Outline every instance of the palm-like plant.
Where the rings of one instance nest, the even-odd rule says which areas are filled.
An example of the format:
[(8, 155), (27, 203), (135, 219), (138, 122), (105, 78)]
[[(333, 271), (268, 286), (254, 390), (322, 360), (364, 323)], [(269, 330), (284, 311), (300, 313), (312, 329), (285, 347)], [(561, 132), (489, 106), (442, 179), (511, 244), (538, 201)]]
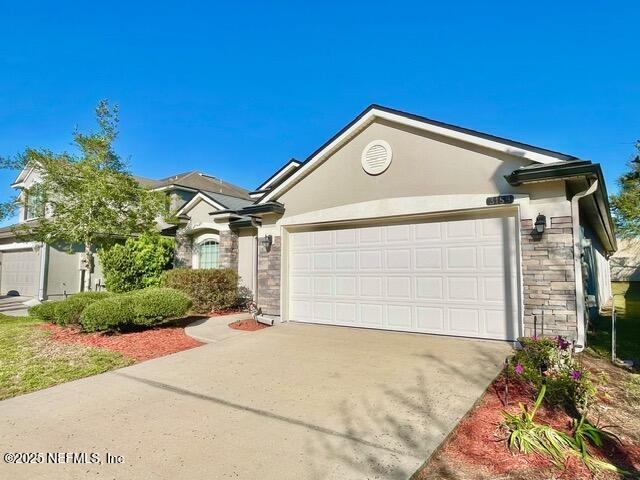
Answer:
[(572, 453), (580, 457), (581, 460), (590, 471), (595, 472), (604, 470), (614, 472), (625, 475), (629, 473), (621, 469), (610, 463), (598, 459), (592, 456), (587, 447), (590, 444), (596, 447), (602, 447), (606, 437), (620, 442), (618, 437), (614, 434), (601, 428), (596, 427), (588, 421), (583, 414), (579, 420), (574, 420), (573, 423), (574, 432), (572, 440), (571, 438), (573, 448)]
[(504, 425), (509, 431), (508, 444), (510, 449), (519, 451), (526, 454), (537, 453), (548, 457), (558, 468), (563, 468), (567, 449), (571, 448), (573, 444), (570, 436), (553, 428), (549, 425), (539, 424), (534, 421), (535, 416), (544, 398), (546, 391), (546, 385), (542, 385), (536, 401), (531, 411), (520, 402), (520, 413), (515, 415), (504, 411), (502, 412), (505, 419)]

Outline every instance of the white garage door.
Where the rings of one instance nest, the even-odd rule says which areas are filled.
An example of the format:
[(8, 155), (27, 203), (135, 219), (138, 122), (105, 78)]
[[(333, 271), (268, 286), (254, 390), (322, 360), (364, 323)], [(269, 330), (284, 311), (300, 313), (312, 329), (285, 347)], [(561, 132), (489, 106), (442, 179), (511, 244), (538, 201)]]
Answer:
[(4, 294), (11, 292), (17, 292), (22, 296), (36, 296), (36, 278), (38, 273), (36, 269), (37, 259), (37, 255), (30, 249), (28, 250), (2, 252), (2, 259), (0, 283), (0, 291)]
[(484, 338), (513, 340), (519, 335), (515, 220), (513, 216), (486, 218), (294, 232), (289, 234), (289, 304), (288, 317), (293, 321)]

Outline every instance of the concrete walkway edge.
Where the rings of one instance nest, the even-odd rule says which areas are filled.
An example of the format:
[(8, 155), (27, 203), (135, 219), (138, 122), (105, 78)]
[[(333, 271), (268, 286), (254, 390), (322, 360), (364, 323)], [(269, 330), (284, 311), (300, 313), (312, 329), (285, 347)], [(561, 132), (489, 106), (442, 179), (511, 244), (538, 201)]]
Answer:
[(196, 340), (206, 343), (215, 343), (240, 335), (244, 335), (250, 332), (230, 328), (228, 325), (233, 322), (251, 318), (251, 314), (247, 312), (232, 314), (215, 317), (204, 317), (197, 320), (185, 327), (185, 333)]

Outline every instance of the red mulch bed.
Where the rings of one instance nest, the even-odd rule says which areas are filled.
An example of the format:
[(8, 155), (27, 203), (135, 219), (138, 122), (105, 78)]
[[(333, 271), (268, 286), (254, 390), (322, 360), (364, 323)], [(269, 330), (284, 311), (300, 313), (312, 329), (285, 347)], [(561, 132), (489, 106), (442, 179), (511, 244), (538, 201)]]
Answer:
[[(416, 478), (421, 479), (446, 478), (543, 478), (538, 476), (542, 472), (548, 472), (549, 476), (544, 478), (568, 479), (593, 479), (592, 473), (576, 458), (569, 457), (564, 471), (556, 469), (548, 459), (539, 455), (527, 455), (510, 452), (506, 444), (506, 433), (498, 428), (504, 419), (501, 413), (503, 409), (513, 413), (519, 412), (518, 401), (531, 407), (537, 394), (531, 387), (523, 383), (516, 383), (511, 379), (509, 387), (509, 406), (504, 406), (504, 376), (500, 376), (490, 387), (480, 401), (459, 424), (444, 445), (419, 473)], [(602, 449), (602, 459), (629, 470), (640, 467), (640, 447), (628, 444), (622, 446), (613, 442)], [(548, 424), (559, 430), (571, 433), (571, 418), (562, 409), (550, 409), (543, 404), (536, 415), (536, 422)], [(463, 475), (461, 476), (445, 476), (440, 474), (443, 470)], [(620, 478), (614, 474), (601, 474), (600, 478)]]
[(122, 354), (139, 362), (163, 356), (203, 345), (204, 344), (186, 335), (183, 327), (175, 326), (160, 327), (136, 332), (111, 334), (95, 333), (82, 333), (79, 329), (68, 327), (64, 328), (53, 324), (43, 324), (39, 327), (51, 332), (51, 338), (56, 341), (68, 344), (79, 344), (111, 350)]
[(229, 324), (229, 327), (233, 329), (248, 331), (255, 331), (270, 327), (268, 325), (260, 323), (253, 319), (247, 319), (245, 320), (240, 320)]
[(226, 309), (228, 310), (223, 310), (208, 312), (210, 313), (206, 314), (209, 317), (216, 317), (234, 314), (243, 313), (248, 311), (244, 309)]

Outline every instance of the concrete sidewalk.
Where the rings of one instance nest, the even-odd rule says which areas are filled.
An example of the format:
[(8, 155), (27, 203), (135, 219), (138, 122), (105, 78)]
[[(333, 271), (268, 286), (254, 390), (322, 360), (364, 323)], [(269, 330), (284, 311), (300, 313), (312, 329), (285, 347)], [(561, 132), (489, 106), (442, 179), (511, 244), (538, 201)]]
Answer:
[(250, 333), (245, 331), (232, 329), (228, 327), (229, 324), (239, 320), (250, 319), (252, 318), (250, 313), (239, 313), (215, 317), (204, 317), (193, 322), (185, 328), (185, 333), (195, 339), (205, 343), (215, 343), (240, 335), (244, 335)]
[[(54, 462), (46, 459), (38, 464), (13, 464), (0, 461), (0, 479), (22, 480), (99, 478), (124, 480), (227, 479), (295, 480), (407, 479), (415, 472), (477, 400), (500, 369), (511, 348), (504, 343), (315, 325), (281, 324), (261, 331), (236, 333), (231, 337), (213, 336), (214, 343), (0, 402), (0, 445), (2, 453), (33, 452), (61, 454), (73, 452), (98, 453), (103, 463)], [(214, 330), (230, 320), (218, 318), (200, 327)], [(122, 456), (122, 463), (106, 463), (106, 454)]]

